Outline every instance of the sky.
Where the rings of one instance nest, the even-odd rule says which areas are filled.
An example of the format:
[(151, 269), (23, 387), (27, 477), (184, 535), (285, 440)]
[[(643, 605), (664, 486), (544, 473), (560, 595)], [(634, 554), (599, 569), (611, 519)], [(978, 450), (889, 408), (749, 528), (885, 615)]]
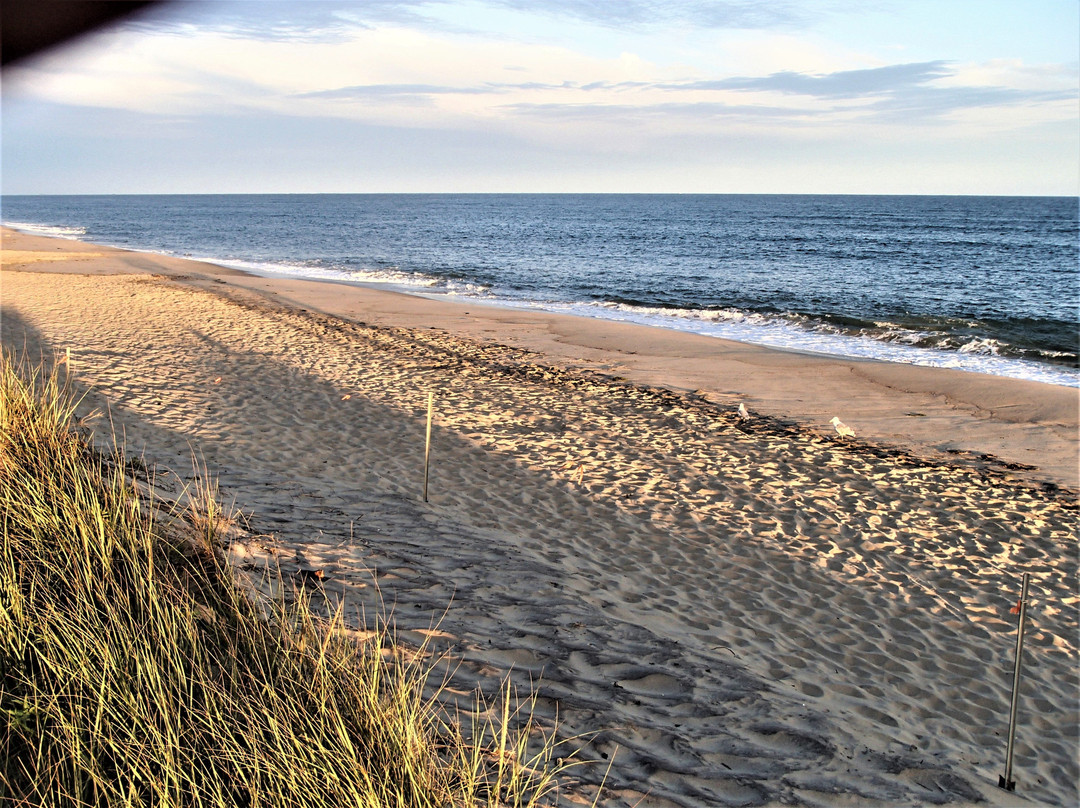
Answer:
[(0, 189), (4, 194), (468, 192), (808, 193), (1077, 195), (1080, 185), (1080, 10), (1077, 0), (442, 0), (293, 1), (197, 0), (177, 3), (5, 70), (0, 80)]

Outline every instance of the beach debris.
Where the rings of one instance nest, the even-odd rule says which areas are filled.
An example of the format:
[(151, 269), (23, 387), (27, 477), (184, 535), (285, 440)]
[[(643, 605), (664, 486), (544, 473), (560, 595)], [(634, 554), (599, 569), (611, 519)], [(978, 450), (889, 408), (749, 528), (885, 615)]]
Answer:
[(302, 583), (310, 583), (321, 584), (325, 578), (325, 572), (323, 568), (314, 569), (306, 568), (300, 568), (295, 575), (295, 578)]
[(841, 438), (854, 437), (856, 433), (853, 429), (842, 422), (839, 418), (834, 416), (830, 422), (834, 427), (836, 432)]
[(584, 474), (584, 465), (576, 461), (572, 460), (561, 465), (562, 471), (567, 471), (577, 469), (577, 474), (572, 476), (576, 478), (577, 484), (582, 485)]
[(342, 396), (341, 400), (344, 401), (351, 399), (351, 394), (346, 394)]
[(749, 421), (751, 418), (750, 412), (749, 412), (744, 403), (740, 402), (738, 409), (738, 414), (743, 421)]

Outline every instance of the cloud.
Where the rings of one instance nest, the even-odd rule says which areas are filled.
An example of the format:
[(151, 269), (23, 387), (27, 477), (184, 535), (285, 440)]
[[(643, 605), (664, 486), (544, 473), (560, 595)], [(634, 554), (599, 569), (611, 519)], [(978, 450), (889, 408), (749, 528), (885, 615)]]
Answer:
[(601, 80), (582, 83), (569, 80), (565, 80), (557, 83), (552, 82), (496, 83), (489, 83), (485, 86), (500, 90), (543, 91), (552, 90), (577, 90), (588, 92), (599, 90), (616, 91), (654, 87), (650, 82), (634, 81), (613, 82)]
[[(1076, 101), (1078, 94), (1075, 89), (1041, 89), (963, 83), (974, 76), (962, 75), (946, 60), (901, 64), (875, 68), (816, 74), (783, 71), (760, 77), (735, 77), (724, 79), (658, 83), (652, 87), (668, 92), (725, 93), (738, 92), (772, 93), (805, 98), (826, 105), (804, 106), (803, 113), (816, 112), (827, 122), (830, 113), (839, 113), (854, 119), (878, 120), (893, 119), (899, 113), (925, 119), (941, 117), (960, 110)], [(710, 112), (714, 106), (705, 102), (700, 108)], [(746, 108), (761, 109), (763, 114), (769, 114), (767, 106)], [(688, 110), (696, 105), (683, 105)], [(865, 102), (854, 105), (846, 102)]]
[(947, 61), (938, 60), (929, 62), (892, 65), (878, 68), (842, 71), (821, 75), (784, 71), (761, 77), (735, 77), (724, 79), (663, 85), (662, 89), (689, 90), (767, 91), (826, 98), (850, 98), (887, 93), (922, 84), (951, 75)]
[(949, 87), (941, 88), (923, 87), (908, 92), (893, 94), (874, 102), (865, 108), (875, 119), (900, 118), (905, 120), (937, 118), (966, 110), (1064, 102), (1076, 103), (1078, 96), (1077, 91), (1034, 91), (1000, 87)]
[(366, 0), (362, 3), (348, 0), (318, 0), (314, 2), (261, 2), (257, 0), (219, 0), (213, 3), (200, 3), (198, 15), (183, 13), (181, 4), (179, 14), (167, 5), (155, 14), (138, 17), (124, 24), (122, 28), (140, 33), (213, 34), (244, 40), (299, 43), (332, 43), (345, 41), (358, 30), (370, 29), (379, 25), (395, 25), (423, 28), (438, 27), (434, 20), (418, 11), (422, 7), (443, 5), (446, 0)]
[[(137, 32), (210, 33), (244, 39), (299, 42), (339, 42), (357, 30), (393, 25), (427, 31), (462, 32), (473, 30), (473, 25), (452, 19), (455, 0), (316, 0), (312, 2), (266, 2), (262, 0), (221, 0), (199, 3), (199, 15), (185, 14), (167, 6), (154, 13), (125, 22), (121, 28)], [(620, 0), (616, 2), (598, 2), (594, 0), (477, 0), (478, 8), (524, 15), (576, 21), (608, 29), (642, 31), (677, 28), (726, 29), (803, 29), (823, 14), (809, 11), (800, 0), (774, 0), (766, 3), (759, 0)], [(484, 28), (482, 11), (473, 18), (474, 24)]]
[(792, 28), (805, 26), (814, 15), (807, 11), (805, 4), (781, 0), (762, 2), (758, 0), (621, 0), (617, 2), (602, 3), (595, 0), (488, 0), (489, 5), (520, 12), (575, 19), (605, 27), (638, 29), (694, 26), (709, 29), (747, 29)]
[(477, 94), (485, 94), (499, 92), (495, 87), (461, 87), (421, 84), (372, 84), (368, 85), (359, 85), (295, 94), (299, 98), (358, 99), (378, 97)]
[[(434, 97), (475, 96), (549, 97), (554, 93), (565, 95), (580, 95), (600, 92), (615, 93), (637, 89), (649, 89), (654, 86), (647, 82), (621, 82), (599, 81), (583, 83), (567, 80), (560, 82), (487, 82), (474, 86), (425, 84), (365, 84), (296, 93), (293, 98), (338, 101), (365, 101), (394, 102), (411, 105), (434, 103)], [(557, 110), (563, 106), (568, 111), (590, 107), (599, 110), (634, 109), (629, 105), (623, 107), (607, 104), (586, 104), (530, 103), (524, 102), (497, 104), (489, 108), (496, 111), (522, 112), (528, 110)], [(663, 105), (645, 103), (640, 108), (647, 114)], [(669, 108), (674, 109), (681, 105), (669, 104)]]
[(536, 103), (522, 102), (503, 105), (498, 108), (512, 114), (538, 117), (564, 122), (591, 122), (611, 124), (622, 121), (647, 122), (651, 120), (665, 121), (675, 118), (705, 120), (712, 119), (739, 120), (748, 122), (763, 119), (777, 120), (784, 118), (792, 120), (806, 118), (806, 110), (764, 105), (737, 105), (718, 102), (667, 102), (644, 105), (620, 104), (556, 103)]

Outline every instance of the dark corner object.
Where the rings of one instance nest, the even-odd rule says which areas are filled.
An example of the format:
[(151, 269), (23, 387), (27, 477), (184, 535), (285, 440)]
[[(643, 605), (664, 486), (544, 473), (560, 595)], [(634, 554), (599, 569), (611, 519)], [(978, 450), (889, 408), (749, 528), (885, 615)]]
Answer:
[(160, 0), (1, 0), (0, 5), (0, 54), (4, 66), (146, 8), (157, 4)]

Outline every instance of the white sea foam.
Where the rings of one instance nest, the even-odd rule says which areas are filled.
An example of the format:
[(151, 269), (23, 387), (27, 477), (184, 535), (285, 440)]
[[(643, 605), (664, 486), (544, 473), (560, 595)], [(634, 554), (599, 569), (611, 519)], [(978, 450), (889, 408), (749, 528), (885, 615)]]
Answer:
[(973, 354), (991, 356), (999, 356), (1001, 347), (1003, 347), (1001, 342), (992, 338), (976, 338), (960, 346), (957, 350), (963, 354)]
[(372, 269), (360, 269), (335, 266), (265, 262), (204, 257), (196, 259), (266, 277), (288, 277), (365, 285), (389, 286), (396, 291), (431, 291), (450, 295), (485, 296), (490, 288), (484, 285), (401, 270), (395, 267)]
[(85, 236), (87, 232), (86, 227), (75, 227), (53, 226), (11, 221), (3, 221), (3, 225), (27, 234), (63, 238), (71, 240), (79, 240), (81, 236)]
[(998, 355), (1000, 344), (994, 339), (973, 340), (965, 345), (963, 350), (948, 350), (843, 333), (834, 327), (808, 328), (787, 316), (740, 312), (732, 309), (703, 311), (651, 308), (603, 303), (546, 303), (498, 299), (498, 304), (630, 322), (657, 327), (669, 328), (742, 342), (803, 352), (895, 362), (922, 366), (949, 368), (1072, 387), (1080, 387), (1080, 370)]

